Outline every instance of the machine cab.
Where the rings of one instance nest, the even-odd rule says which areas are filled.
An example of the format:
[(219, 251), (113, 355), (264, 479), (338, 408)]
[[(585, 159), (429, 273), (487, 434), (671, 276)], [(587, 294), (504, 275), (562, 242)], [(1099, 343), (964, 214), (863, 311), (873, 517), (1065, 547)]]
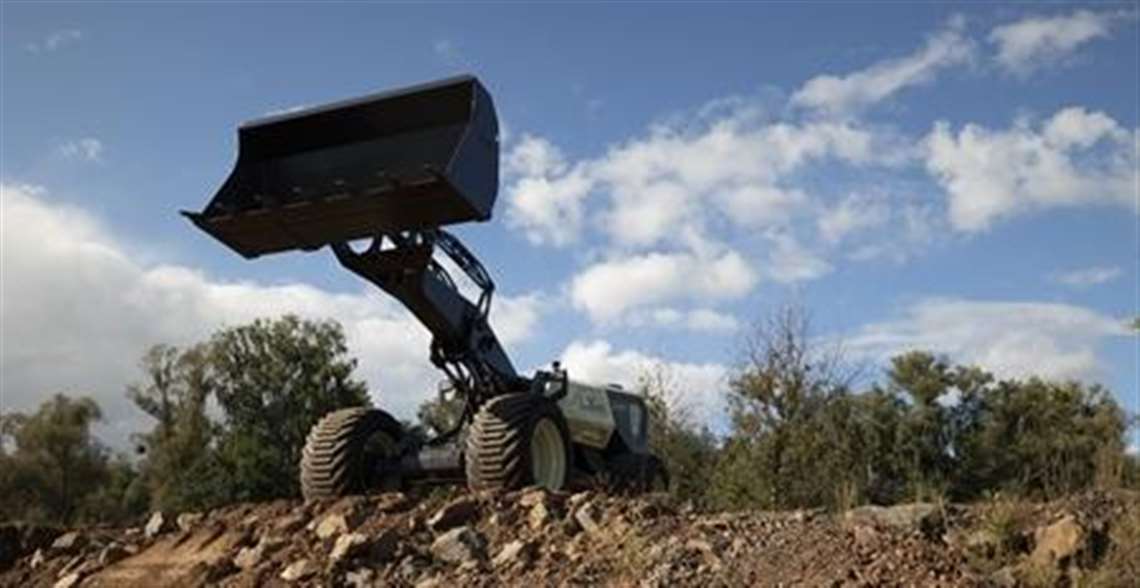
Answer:
[(643, 399), (639, 396), (622, 391), (620, 387), (610, 386), (606, 387), (615, 424), (615, 428), (622, 441), (632, 453), (648, 453), (648, 422), (649, 418), (648, 411)]

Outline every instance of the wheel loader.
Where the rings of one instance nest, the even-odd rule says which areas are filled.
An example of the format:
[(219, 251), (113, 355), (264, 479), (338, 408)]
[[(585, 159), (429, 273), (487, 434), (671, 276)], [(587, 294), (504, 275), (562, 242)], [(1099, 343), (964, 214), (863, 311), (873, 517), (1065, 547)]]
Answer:
[[(414, 482), (465, 483), (472, 489), (511, 489), (535, 485), (558, 491), (585, 477), (600, 477), (626, 490), (664, 489), (669, 480), (660, 460), (649, 452), (647, 440), (649, 413), (643, 400), (615, 385), (597, 386), (574, 381), (557, 362), (528, 376), (518, 372), (488, 322), (495, 282), (477, 258), (446, 226), (489, 219), (497, 195), (499, 174), (498, 122), (490, 94), (474, 76), (461, 76), (255, 120), (239, 126), (237, 165), (201, 212), (182, 211), (191, 222), (245, 258), (296, 250), (313, 251), (329, 247), (339, 264), (401, 302), (432, 334), (428, 358), (443, 374), (463, 406), (457, 425), (429, 439), (411, 432), (384, 410), (362, 407), (339, 410), (320, 418), (306, 439), (299, 470), (305, 498), (338, 496)], [(464, 296), (443, 262), (444, 257), (476, 286), (478, 297)]]

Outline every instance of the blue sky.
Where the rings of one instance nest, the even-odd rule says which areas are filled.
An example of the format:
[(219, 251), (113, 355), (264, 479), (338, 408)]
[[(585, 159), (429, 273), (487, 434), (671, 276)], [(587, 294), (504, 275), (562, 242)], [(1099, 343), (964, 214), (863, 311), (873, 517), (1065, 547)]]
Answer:
[(26, 410), (54, 390), (91, 393), (108, 408), (108, 438), (121, 439), (140, 421), (121, 394), (147, 344), (194, 342), (215, 328), (276, 312), (340, 319), (378, 402), (406, 415), (433, 387), (425, 334), (403, 311), (338, 267), (326, 251), (245, 261), (189, 226), (176, 211), (201, 208), (233, 166), (237, 123), (258, 116), (464, 72), (476, 73), (492, 92), (503, 126), (503, 180), (493, 222), (456, 228), (493, 273), (502, 295), (493, 318), (519, 366), (534, 367), (561, 356), (584, 379), (630, 381), (649, 366), (665, 366), (695, 418), (719, 420), (724, 383), (751, 322), (789, 301), (807, 306), (820, 339), (841, 340), (854, 360), (874, 362), (905, 349), (927, 348), (1013, 376), (1031, 373), (1104, 382), (1134, 411), (1138, 406), (1137, 341), (1122, 325), (1138, 306), (1136, 165), (1138, 40), (1135, 4), (902, 5), (893, 3), (551, 5), (165, 4), (4, 3), (2, 10), (0, 179), (3, 183), (3, 407)]

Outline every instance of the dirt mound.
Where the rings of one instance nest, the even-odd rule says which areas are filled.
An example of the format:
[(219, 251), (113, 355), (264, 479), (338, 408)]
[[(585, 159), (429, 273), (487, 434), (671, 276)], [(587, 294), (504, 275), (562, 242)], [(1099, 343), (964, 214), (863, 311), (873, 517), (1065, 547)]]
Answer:
[(560, 494), (533, 489), (510, 493), (478, 495), (438, 492), (418, 498), (396, 493), (305, 503), (289, 501), (231, 506), (203, 514), (153, 515), (144, 527), (118, 530), (94, 529), (66, 532), (21, 528), (19, 541), (0, 545), (12, 562), (0, 568), (1, 586), (392, 586), (604, 585), (685, 586), (794, 585), (823, 586), (968, 586), (1040, 583), (1064, 585), (1083, 578), (1112, 582), (1113, 575), (1096, 575), (1098, 565), (1140, 565), (1126, 548), (1112, 544), (1140, 510), (1136, 495), (1095, 494), (1049, 504), (1006, 506), (997, 503), (969, 506), (917, 504), (888, 507), (862, 507), (837, 515), (819, 511), (696, 513), (654, 495), (631, 499), (590, 492)]

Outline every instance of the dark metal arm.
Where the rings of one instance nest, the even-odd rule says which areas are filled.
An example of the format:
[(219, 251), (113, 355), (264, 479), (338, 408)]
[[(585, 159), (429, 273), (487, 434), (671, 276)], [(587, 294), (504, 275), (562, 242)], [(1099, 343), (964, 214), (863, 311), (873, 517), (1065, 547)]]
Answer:
[[(403, 303), (432, 334), (431, 362), (444, 371), (466, 400), (465, 417), (485, 399), (505, 392), (526, 390), (529, 380), (519, 376), (491, 328), (488, 319), (494, 284), (482, 265), (458, 239), (441, 229), (380, 233), (365, 251), (357, 253), (345, 242), (333, 244), (332, 248), (338, 260), (343, 266), (371, 282)], [(464, 297), (447, 271), (432, 257), (436, 247), (449, 257), (480, 290), (479, 299), (473, 302)]]

